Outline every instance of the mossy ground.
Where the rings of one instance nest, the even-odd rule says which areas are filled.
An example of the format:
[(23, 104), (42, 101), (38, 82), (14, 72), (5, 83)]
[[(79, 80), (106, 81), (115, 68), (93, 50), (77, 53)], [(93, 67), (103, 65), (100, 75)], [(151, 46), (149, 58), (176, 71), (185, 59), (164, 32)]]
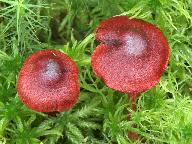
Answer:
[[(0, 0), (0, 144), (82, 144), (104, 144), (151, 143), (160, 144), (192, 144), (192, 0), (53, 0)], [(126, 15), (142, 19), (154, 24), (159, 27), (166, 36), (169, 42), (171, 49), (171, 55), (168, 67), (163, 75), (159, 84), (154, 88), (142, 94), (138, 100), (138, 108), (136, 112), (130, 110), (126, 94), (119, 93), (108, 88), (92, 72), (90, 64), (90, 56), (97, 44), (92, 34), (95, 28), (101, 21), (115, 15)], [(36, 51), (49, 48), (59, 50), (65, 53), (71, 57), (77, 62), (79, 69), (79, 76), (81, 87), (81, 92), (79, 100), (73, 109), (66, 112), (58, 113), (54, 116), (42, 113), (38, 113), (30, 110), (23, 105), (18, 98), (16, 90), (16, 86), (17, 76), (23, 62), (30, 54)], [(132, 131), (138, 133), (142, 138), (137, 141), (132, 141), (127, 138), (127, 131)], [(128, 122), (127, 117), (127, 111), (132, 111), (132, 119)], [(132, 123), (137, 124), (137, 128), (131, 127)]]

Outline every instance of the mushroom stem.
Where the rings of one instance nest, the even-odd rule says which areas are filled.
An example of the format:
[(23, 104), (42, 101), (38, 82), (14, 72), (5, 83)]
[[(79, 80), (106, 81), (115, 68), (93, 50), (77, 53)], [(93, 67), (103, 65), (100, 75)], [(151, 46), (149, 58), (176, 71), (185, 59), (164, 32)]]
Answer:
[(59, 112), (55, 111), (56, 112), (46, 112), (47, 115), (51, 117), (56, 117)]
[[(134, 111), (138, 110), (137, 109), (136, 101), (137, 103), (137, 97), (141, 94), (135, 93), (131, 93), (133, 94), (129, 94), (128, 99), (131, 105), (132, 110)], [(138, 140), (140, 138), (138, 134), (134, 132), (129, 131), (128, 134), (128, 138), (134, 141)], [(131, 120), (131, 114), (129, 111), (128, 116), (128, 120)], [(133, 128), (137, 127), (136, 124), (133, 124), (132, 126)]]
[(132, 110), (136, 111), (137, 109), (137, 104), (136, 106), (137, 98), (140, 94), (136, 93), (131, 93), (133, 94), (129, 94), (128, 99), (131, 104), (131, 106)]

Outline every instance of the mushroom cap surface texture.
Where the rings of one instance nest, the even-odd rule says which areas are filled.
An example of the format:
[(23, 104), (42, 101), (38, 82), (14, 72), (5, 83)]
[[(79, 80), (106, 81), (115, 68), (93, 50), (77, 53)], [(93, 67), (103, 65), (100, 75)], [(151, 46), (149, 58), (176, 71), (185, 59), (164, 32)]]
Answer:
[(75, 63), (71, 58), (60, 52), (55, 50), (41, 50), (29, 56), (25, 61), (19, 73), (17, 84), (17, 88), (18, 94), (22, 102), (29, 108), (36, 111), (43, 112), (53, 112), (57, 111), (61, 112), (70, 109), (76, 102), (79, 96), (80, 88), (78, 78), (78, 69)]
[(96, 28), (95, 35), (97, 41), (101, 42), (101, 44), (97, 46), (93, 53), (91, 61), (93, 70), (95, 74), (103, 80), (107, 86), (115, 90), (126, 93), (133, 94), (138, 94), (147, 90), (155, 86), (160, 80), (160, 78), (167, 66), (170, 52), (170, 48), (166, 39), (162, 32), (154, 25), (139, 19), (131, 19), (126, 16), (116, 16), (104, 21)]

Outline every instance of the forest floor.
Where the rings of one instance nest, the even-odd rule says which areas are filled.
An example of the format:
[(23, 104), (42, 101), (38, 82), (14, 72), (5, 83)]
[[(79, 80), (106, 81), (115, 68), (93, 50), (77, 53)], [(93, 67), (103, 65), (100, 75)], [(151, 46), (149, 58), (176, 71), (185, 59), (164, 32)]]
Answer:
[[(0, 144), (107, 144), (149, 143), (160, 144), (192, 144), (192, 0), (88, 0), (25, 0), (0, 0)], [(137, 105), (137, 111), (132, 111), (129, 104), (127, 95), (110, 89), (104, 84), (102, 80), (98, 79), (92, 71), (90, 63), (90, 57), (98, 43), (95, 40), (93, 33), (97, 25), (102, 21), (116, 15), (125, 15), (136, 18), (142, 19), (159, 27), (167, 38), (171, 49), (171, 53), (168, 66), (158, 85), (152, 89), (144, 93), (138, 98)], [(16, 86), (18, 75), (24, 60), (32, 53), (44, 49), (56, 49), (68, 55), (77, 63), (79, 70), (79, 78), (81, 89), (80, 97), (77, 104), (71, 109), (65, 112), (58, 113), (54, 116), (44, 113), (32, 111), (22, 104), (18, 97)], [(128, 130), (139, 134), (141, 138), (137, 141), (131, 141), (127, 135)], [(127, 120), (127, 114), (130, 110), (132, 114), (131, 120)], [(137, 124), (136, 128), (132, 128), (132, 124)]]

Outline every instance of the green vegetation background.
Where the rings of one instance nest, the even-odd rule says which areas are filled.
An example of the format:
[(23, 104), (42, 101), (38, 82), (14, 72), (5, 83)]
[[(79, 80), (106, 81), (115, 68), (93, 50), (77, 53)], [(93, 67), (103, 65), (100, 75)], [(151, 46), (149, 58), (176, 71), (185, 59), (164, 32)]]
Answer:
[[(102, 144), (123, 144), (132, 143), (163, 144), (192, 144), (192, 0), (51, 0), (0, 0), (0, 144)], [(157, 86), (141, 95), (138, 100), (138, 108), (136, 112), (130, 110), (127, 95), (112, 90), (106, 87), (102, 81), (97, 78), (92, 72), (90, 64), (90, 56), (97, 44), (92, 34), (95, 28), (101, 21), (115, 15), (126, 15), (138, 18), (143, 19), (158, 26), (166, 36), (169, 42), (171, 49), (171, 55), (168, 67)], [(79, 69), (79, 76), (81, 87), (81, 92), (79, 100), (73, 109), (66, 112), (59, 113), (54, 116), (49, 115), (32, 111), (27, 108), (19, 101), (16, 90), (17, 75), (25, 58), (35, 51), (48, 48), (60, 50), (71, 57), (77, 62)], [(129, 130), (137, 133), (143, 138), (138, 141), (131, 142), (126, 135)], [(128, 122), (127, 117), (127, 111), (132, 111), (132, 119)], [(137, 124), (137, 128), (130, 127), (133, 123)]]

